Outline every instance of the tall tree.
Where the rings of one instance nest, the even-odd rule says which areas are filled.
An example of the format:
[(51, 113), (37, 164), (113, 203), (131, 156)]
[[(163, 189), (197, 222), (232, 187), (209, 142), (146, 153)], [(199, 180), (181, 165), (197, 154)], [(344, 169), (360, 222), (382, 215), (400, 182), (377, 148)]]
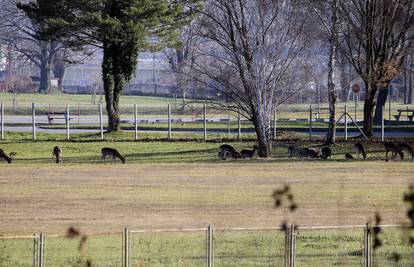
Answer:
[[(23, 60), (28, 61), (38, 67), (40, 71), (40, 82), (38, 90), (41, 93), (47, 93), (50, 88), (50, 73), (53, 66), (54, 58), (58, 52), (64, 48), (62, 44), (53, 39), (41, 37), (41, 33), (44, 29), (44, 25), (40, 21), (32, 20), (17, 8), (18, 0), (1, 0), (0, 4), (2, 8), (0, 12), (0, 26), (3, 32), (0, 36), (0, 40), (14, 51)], [(48, 9), (48, 5), (47, 1), (36, 0), (36, 3), (39, 7), (46, 10)]]
[(288, 91), (288, 85), (294, 78), (288, 74), (295, 66), (296, 61), (303, 51), (306, 42), (303, 42), (305, 33), (304, 29), (306, 17), (296, 5), (297, 1), (259, 0), (210, 0), (206, 5), (200, 23), (199, 34), (202, 39), (202, 45), (197, 49), (194, 62), (192, 63), (194, 78), (208, 86), (219, 91), (234, 103), (234, 109), (239, 111), (253, 123), (258, 141), (260, 157), (271, 157), (271, 120), (276, 106), (291, 95)]
[[(120, 96), (126, 83), (131, 79), (136, 69), (138, 53), (148, 47), (148, 40), (152, 35), (166, 38), (162, 40), (170, 40), (175, 28), (186, 22), (195, 11), (199, 1), (193, 0), (178, 0), (174, 1), (162, 0), (58, 0), (54, 1), (44, 0), (18, 5), (30, 18), (47, 26), (47, 30), (42, 32), (42, 37), (58, 39), (72, 47), (81, 47), (89, 44), (103, 49), (102, 73), (108, 119), (109, 131), (118, 131), (120, 122), (119, 105)], [(39, 2), (50, 2), (47, 10), (39, 6)]]
[[(365, 86), (364, 117), (363, 131), (370, 138), (373, 134), (373, 112), (376, 105), (382, 115), (382, 106), (386, 99), (388, 86), (390, 82), (397, 75), (404, 60), (413, 44), (414, 33), (413, 29), (414, 25), (414, 1), (386, 0), (346, 0), (338, 2), (341, 19), (340, 28), (342, 39), (338, 42), (341, 52), (353, 66), (358, 75), (363, 79)], [(375, 96), (379, 96), (378, 103), (375, 102)]]
[(327, 37), (329, 45), (328, 77), (328, 85), (329, 117), (329, 121), (328, 132), (326, 136), (325, 143), (328, 145), (334, 144), (336, 140), (336, 108), (337, 94), (335, 82), (335, 68), (337, 52), (338, 40), (338, 31), (337, 27), (338, 21), (338, 0), (327, 0), (315, 1), (310, 1), (311, 6), (316, 13), (320, 21), (321, 26), (323, 31)]

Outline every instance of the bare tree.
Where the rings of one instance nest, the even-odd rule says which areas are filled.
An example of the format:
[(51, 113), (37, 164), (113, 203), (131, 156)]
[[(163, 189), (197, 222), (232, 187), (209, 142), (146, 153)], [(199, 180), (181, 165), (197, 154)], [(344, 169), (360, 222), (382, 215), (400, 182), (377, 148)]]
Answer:
[[(386, 99), (388, 86), (391, 80), (397, 75), (402, 64), (410, 49), (413, 45), (414, 9), (414, 1), (386, 0), (347, 0), (343, 1), (339, 1), (339, 11), (341, 19), (339, 26), (342, 38), (338, 41), (341, 52), (352, 65), (359, 76), (363, 79), (365, 86), (364, 119), (363, 129), (365, 134), (370, 137), (373, 133), (373, 112), (376, 104), (382, 115), (382, 106)], [(378, 92), (379, 99), (378, 103), (374, 102)]]
[(336, 109), (337, 93), (335, 83), (335, 65), (337, 53), (337, 38), (338, 34), (337, 30), (338, 18), (338, 0), (323, 0), (321, 1), (311, 1), (312, 6), (314, 10), (319, 18), (323, 31), (327, 34), (327, 38), (329, 43), (329, 50), (328, 73), (328, 90), (329, 112), (329, 123), (328, 132), (325, 141), (326, 145), (334, 144), (336, 139)]
[(256, 0), (212, 0), (207, 2), (201, 16), (199, 34), (204, 43), (197, 49), (192, 66), (194, 74), (193, 78), (222, 93), (234, 103), (233, 109), (238, 110), (253, 123), (257, 137), (260, 157), (271, 157), (271, 138), (270, 133), (271, 119), (276, 106), (284, 101), (292, 95), (294, 90), (288, 87), (293, 79), (290, 71), (295, 67), (295, 63), (305, 46), (304, 37), (305, 15), (297, 6), (296, 1)]
[(40, 68), (40, 79), (39, 92), (48, 92), (50, 88), (50, 72), (52, 68), (55, 55), (62, 49), (64, 48), (62, 44), (54, 40), (48, 40), (41, 38), (38, 34), (41, 30), (42, 24), (30, 19), (21, 11), (17, 8), (16, 4), (23, 1), (15, 0), (1, 0), (0, 22), (0, 26), (3, 30), (0, 36), (0, 41), (17, 53), (20, 59), (28, 61)]

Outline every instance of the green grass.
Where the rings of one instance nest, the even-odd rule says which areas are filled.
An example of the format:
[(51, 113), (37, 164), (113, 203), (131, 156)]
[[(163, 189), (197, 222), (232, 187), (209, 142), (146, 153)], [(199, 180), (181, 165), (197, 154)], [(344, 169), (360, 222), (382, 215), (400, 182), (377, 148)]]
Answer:
[[(130, 253), (131, 266), (206, 266), (206, 239), (205, 232), (193, 232), (191, 233), (138, 233), (130, 235), (131, 248)], [(213, 244), (214, 250), (214, 262), (216, 266), (284, 266), (284, 233), (280, 231), (215, 231)], [(361, 266), (363, 262), (363, 229), (312, 230), (298, 230), (296, 241), (296, 266)], [(79, 238), (74, 239), (50, 237), (46, 237), (45, 262), (46, 266), (81, 266), (76, 264), (80, 260), (93, 262), (93, 266), (121, 266), (122, 258), (121, 234), (114, 234), (106, 236), (89, 236), (82, 250), (79, 250)], [(395, 228), (391, 229), (387, 228), (380, 237), (383, 242), (383, 246), (373, 252), (373, 263), (377, 266), (407, 266), (414, 261), (414, 248), (406, 245), (400, 235), (404, 233)], [(0, 266), (31, 266), (32, 254), (32, 240), (14, 240), (0, 241)], [(392, 258), (393, 253), (398, 253), (401, 258), (397, 263)]]

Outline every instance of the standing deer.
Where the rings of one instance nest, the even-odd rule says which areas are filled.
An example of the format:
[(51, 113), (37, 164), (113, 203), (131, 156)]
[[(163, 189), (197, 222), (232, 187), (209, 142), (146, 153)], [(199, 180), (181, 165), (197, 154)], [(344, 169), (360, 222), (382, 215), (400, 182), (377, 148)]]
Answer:
[(59, 146), (55, 146), (52, 151), (52, 162), (55, 157), (56, 163), (56, 164), (63, 163), (62, 150)]
[(400, 157), (400, 159), (403, 159), (404, 157), (404, 155), (401, 148), (397, 145), (391, 142), (386, 142), (385, 141), (384, 146), (386, 150), (386, 161), (388, 161), (388, 153), (391, 152), (392, 152), (392, 159), (395, 159), (397, 155), (397, 153)]
[(116, 160), (114, 159), (119, 158), (124, 165), (126, 161), (126, 160), (116, 149), (110, 148), (104, 147), (106, 148), (102, 148), (101, 153), (101, 161), (107, 162), (106, 161), (106, 157), (108, 156), (112, 157), (112, 160)]
[(255, 145), (253, 148), (253, 150), (242, 150), (240, 153), (240, 157), (243, 158), (251, 158), (256, 157), (258, 149), (259, 148)]
[(356, 153), (357, 153), (359, 159), (360, 155), (362, 155), (364, 160), (366, 159), (366, 153), (364, 147), (361, 143), (359, 143), (359, 142), (355, 144), (354, 148)]
[(0, 151), (0, 159), (1, 161), (5, 160), (10, 164), (13, 158), (17, 153), (18, 152), (11, 152), (8, 156), (1, 148)]

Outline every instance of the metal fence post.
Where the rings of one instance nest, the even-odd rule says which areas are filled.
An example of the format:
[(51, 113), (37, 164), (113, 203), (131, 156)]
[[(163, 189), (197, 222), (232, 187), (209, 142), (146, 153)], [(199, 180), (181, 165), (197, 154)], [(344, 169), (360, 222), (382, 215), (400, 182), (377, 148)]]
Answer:
[(33, 241), (32, 258), (32, 266), (34, 267), (38, 267), (38, 253), (37, 255), (38, 251), (38, 243), (39, 245), (38, 239), (38, 235), (36, 234), (34, 234)]
[(348, 115), (347, 110), (347, 106), (345, 103), (345, 108), (344, 113), (345, 111), (344, 121), (344, 125), (345, 141), (349, 140), (348, 139), (348, 132), (347, 119)]
[(102, 103), (99, 103), (99, 114), (100, 130), (101, 140), (104, 140), (103, 122), (103, 116), (102, 107)]
[(231, 118), (229, 106), (228, 108), (228, 134), (231, 135)]
[(69, 106), (70, 105), (66, 104), (66, 126), (67, 140), (70, 140), (70, 115)]
[(275, 107), (273, 119), (273, 139), (276, 140), (277, 134), (277, 108)]
[(125, 228), (122, 235), (123, 244), (122, 245), (123, 249), (122, 253), (123, 258), (122, 263), (123, 261), (123, 267), (130, 267), (130, 231), (126, 228)]
[(35, 105), (36, 104), (32, 103), (32, 139), (34, 140), (38, 139), (36, 137), (36, 118), (35, 109)]
[(238, 141), (241, 141), (241, 122), (240, 109), (238, 109), (238, 119), (237, 117), (238, 121)]
[(214, 258), (213, 253), (213, 227), (209, 225), (207, 228), (206, 236), (207, 238), (206, 242), (207, 244), (207, 267), (213, 267), (214, 265), (214, 261), (213, 263)]
[(290, 265), (290, 227), (286, 226), (285, 233), (285, 267), (289, 267)]
[(204, 104), (204, 141), (208, 140), (207, 139), (207, 107), (205, 102)]
[(294, 267), (295, 265), (295, 261), (296, 243), (296, 238), (295, 225), (291, 225), (290, 234), (291, 243), (290, 241), (291, 248), (290, 246), (290, 267)]
[(382, 108), (381, 121), (381, 141), (384, 141), (385, 137), (385, 133), (384, 120), (384, 116), (385, 106), (384, 104)]
[(135, 130), (134, 128), (135, 132), (135, 140), (138, 140), (138, 115), (137, 104), (134, 104), (134, 114)]
[(38, 267), (44, 267), (44, 254), (45, 250), (44, 249), (45, 241), (45, 237), (43, 233), (40, 233), (38, 237), (38, 250), (37, 254), (38, 258)]
[(4, 104), (2, 101), (0, 104), (1, 105), (0, 108), (0, 126), (1, 130), (0, 131), (1, 131), (0, 136), (1, 140), (4, 140)]
[(171, 125), (171, 107), (169, 103), (168, 106), (168, 139), (171, 139), (172, 138)]
[(310, 104), (309, 115), (309, 139), (311, 142), (312, 138), (312, 119), (313, 113), (312, 115), (313, 109), (312, 111), (312, 107)]
[(364, 230), (364, 267), (371, 267), (372, 265), (372, 237), (371, 232), (372, 234), (371, 227), (367, 223), (365, 227)]

